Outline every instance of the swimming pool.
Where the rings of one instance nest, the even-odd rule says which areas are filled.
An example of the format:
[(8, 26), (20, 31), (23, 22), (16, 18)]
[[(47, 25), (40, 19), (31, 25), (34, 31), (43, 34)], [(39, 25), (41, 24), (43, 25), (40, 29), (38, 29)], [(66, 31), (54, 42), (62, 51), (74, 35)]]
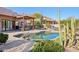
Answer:
[(41, 33), (37, 33), (33, 35), (32, 39), (40, 39), (47, 40), (51, 40), (59, 36), (59, 35), (60, 34), (56, 33), (44, 32), (39, 32)]

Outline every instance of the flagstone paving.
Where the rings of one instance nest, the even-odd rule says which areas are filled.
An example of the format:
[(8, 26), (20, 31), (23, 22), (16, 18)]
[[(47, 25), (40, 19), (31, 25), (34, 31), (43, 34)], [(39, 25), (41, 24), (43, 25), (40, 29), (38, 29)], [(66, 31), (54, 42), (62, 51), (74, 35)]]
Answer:
[[(25, 50), (26, 49), (25, 53), (26, 52), (30, 51), (29, 50), (33, 45), (34, 44), (30, 41), (21, 40), (19, 41), (14, 41), (14, 42), (10, 44), (10, 43), (6, 45), (5, 50), (3, 51), (12, 52), (20, 52)], [(12, 44), (13, 44), (13, 45), (12, 46)], [(10, 47), (11, 47), (11, 48), (10, 49)]]
[(21, 51), (26, 52), (30, 51), (30, 49), (33, 45), (33, 42), (32, 41), (20, 40), (14, 40), (14, 41), (1, 45), (0, 48), (5, 52), (23, 52)]
[(22, 40), (15, 40), (11, 42), (9, 42), (0, 46), (3, 51), (6, 52), (22, 52), (22, 51), (26, 52), (31, 51), (29, 49), (33, 46), (33, 42), (32, 41)]

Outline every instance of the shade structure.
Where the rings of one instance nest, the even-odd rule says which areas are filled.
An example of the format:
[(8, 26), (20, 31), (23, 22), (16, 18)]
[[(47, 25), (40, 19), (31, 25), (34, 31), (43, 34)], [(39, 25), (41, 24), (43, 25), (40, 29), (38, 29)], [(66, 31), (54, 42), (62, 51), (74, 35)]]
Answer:
[[(34, 17), (33, 16), (25, 15), (19, 15), (15, 12), (11, 10), (10, 10), (7, 8), (0, 7), (0, 31), (9, 30), (15, 30), (17, 25), (15, 24), (20, 21), (20, 23), (23, 19), (25, 21), (22, 23), (26, 23), (24, 22), (28, 20), (31, 21), (32, 21), (32, 29), (34, 29)], [(22, 27), (23, 27), (23, 26), (22, 25)]]
[(8, 15), (0, 14), (0, 19), (3, 20), (11, 20), (15, 21), (16, 20), (16, 16), (12, 16)]
[(34, 17), (30, 16), (26, 16), (28, 15), (24, 16), (23, 15), (21, 16), (16, 16), (17, 21), (18, 20), (23, 19), (27, 20), (30, 19), (34, 19)]
[[(27, 21), (33, 21), (31, 22), (32, 24), (32, 29), (34, 30), (35, 27), (34, 22), (35, 17), (26, 15), (18, 15), (20, 16), (16, 16), (16, 20), (18, 21), (22, 21), (23, 23), (27, 23)], [(23, 26), (25, 29), (26, 24), (23, 24), (22, 28)]]
[[(8, 15), (0, 14), (0, 31), (3, 30), (8, 30), (12, 29), (10, 30), (15, 30), (16, 28), (16, 23), (19, 19), (19, 21), (24, 20), (31, 20), (33, 24), (33, 28), (31, 29), (34, 29), (34, 17), (28, 16), (14, 16)], [(6, 29), (7, 27), (8, 29)]]

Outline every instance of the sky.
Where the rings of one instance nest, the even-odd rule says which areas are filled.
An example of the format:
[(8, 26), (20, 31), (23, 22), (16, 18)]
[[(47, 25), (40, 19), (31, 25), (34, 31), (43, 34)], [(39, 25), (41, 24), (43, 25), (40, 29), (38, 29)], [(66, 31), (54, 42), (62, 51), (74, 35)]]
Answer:
[[(56, 19), (57, 21), (58, 17), (58, 7), (8, 7), (8, 9), (13, 10), (13, 11), (18, 13), (19, 14), (27, 14), (40, 13), (45, 16), (47, 16), (53, 19)], [(77, 18), (79, 18), (79, 7), (60, 7), (60, 16), (61, 20), (64, 19), (65, 19), (69, 17), (73, 16)]]

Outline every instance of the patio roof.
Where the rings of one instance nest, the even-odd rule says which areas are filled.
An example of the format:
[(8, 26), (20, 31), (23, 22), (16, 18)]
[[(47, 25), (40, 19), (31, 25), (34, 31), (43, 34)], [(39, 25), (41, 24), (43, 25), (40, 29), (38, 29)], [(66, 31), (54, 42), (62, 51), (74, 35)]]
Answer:
[(0, 7), (0, 19), (3, 20), (9, 20), (16, 21), (24, 18), (25, 20), (34, 19), (34, 17), (29, 15), (19, 15), (15, 12), (11, 10), (7, 9), (9, 8)]
[(23, 16), (16, 16), (16, 19), (23, 19), (27, 20), (31, 19), (35, 19), (36, 18), (32, 16), (28, 16), (27, 15)]
[(0, 19), (3, 20), (16, 20), (16, 18), (17, 17), (8, 15), (2, 14), (0, 14)]
[(0, 19), (3, 20), (10, 20), (15, 21), (20, 20), (24, 18), (25, 20), (34, 19), (34, 17), (32, 16), (12, 16), (8, 15), (0, 14)]

